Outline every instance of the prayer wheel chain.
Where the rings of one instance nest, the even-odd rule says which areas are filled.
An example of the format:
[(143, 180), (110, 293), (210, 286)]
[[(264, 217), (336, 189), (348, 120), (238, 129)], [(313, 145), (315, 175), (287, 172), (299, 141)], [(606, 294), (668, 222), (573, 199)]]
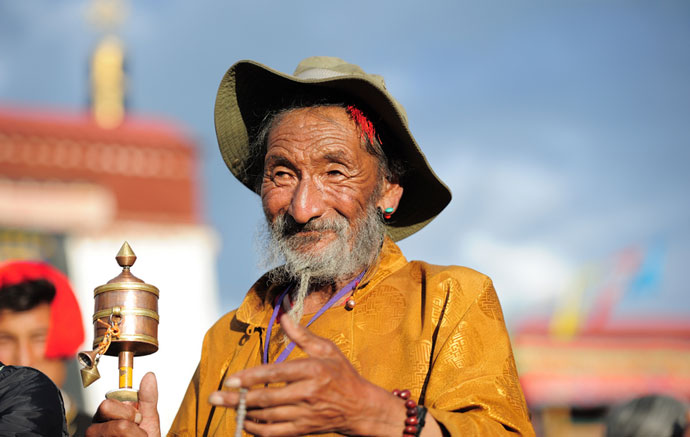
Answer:
[(119, 317), (114, 319), (111, 315), (110, 319), (110, 323), (103, 322), (100, 318), (96, 321), (108, 328), (103, 338), (96, 349), (97, 353), (97, 357), (103, 356), (108, 349), (110, 345), (113, 338), (117, 339), (120, 334), (120, 326), (119, 328), (120, 319)]

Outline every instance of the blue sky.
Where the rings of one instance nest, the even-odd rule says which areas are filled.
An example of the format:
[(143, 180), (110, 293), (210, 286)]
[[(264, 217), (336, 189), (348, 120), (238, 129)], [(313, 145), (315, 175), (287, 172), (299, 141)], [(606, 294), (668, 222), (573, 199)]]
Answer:
[[(408, 257), (437, 263), (468, 265), (492, 276), (510, 322), (524, 315), (549, 311), (573, 286), (583, 266), (594, 264), (606, 270), (620, 251), (633, 246), (643, 254), (663, 248), (656, 279), (648, 292), (627, 295), (616, 313), (623, 318), (656, 313), (690, 316), (690, 297), (684, 275), (690, 254), (689, 162), (690, 68), (690, 3), (682, 1), (387, 1), (208, 1), (154, 0), (129, 3), (129, 15), (119, 32), (128, 50), (129, 96), (131, 114), (169, 119), (182, 126), (199, 142), (205, 219), (217, 229), (223, 242), (218, 265), (223, 311), (233, 308), (259, 274), (253, 238), (261, 218), (258, 198), (234, 180), (223, 164), (215, 142), (212, 111), (217, 86), (225, 70), (238, 59), (253, 59), (289, 73), (301, 58), (313, 55), (335, 55), (384, 76), (389, 89), (407, 109), (412, 131), (436, 171), (454, 192), (453, 202), (437, 220), (401, 245)], [(87, 59), (100, 34), (85, 18), (89, 2), (81, 0), (0, 0), (0, 105), (83, 111), (88, 100)]]

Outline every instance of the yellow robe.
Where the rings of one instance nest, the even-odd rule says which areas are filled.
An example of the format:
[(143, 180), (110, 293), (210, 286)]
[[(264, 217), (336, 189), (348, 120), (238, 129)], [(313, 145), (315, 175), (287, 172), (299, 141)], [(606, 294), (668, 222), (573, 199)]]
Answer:
[[(513, 356), (500, 305), (490, 279), (471, 269), (455, 266), (437, 266), (418, 261), (408, 262), (394, 243), (387, 237), (374, 267), (370, 268), (354, 295), (356, 305), (352, 311), (340, 306), (330, 308), (309, 327), (310, 331), (335, 343), (364, 378), (389, 391), (397, 388), (410, 390), (413, 398), (428, 408), (429, 412), (451, 436), (534, 435), (519, 382)], [(263, 345), (275, 298), (285, 287), (269, 286), (264, 276), (251, 289), (238, 309), (225, 315), (206, 333), (200, 363), (191, 381), (168, 436), (233, 436), (235, 428), (235, 410), (212, 407), (207, 401), (210, 394), (220, 388), (226, 376), (246, 368), (260, 365)], [(273, 335), (269, 347), (269, 360), (273, 361), (285, 346)], [(287, 360), (293, 360), (306, 357), (299, 348), (295, 348)], [(305, 316), (301, 323), (305, 324), (311, 316)]]

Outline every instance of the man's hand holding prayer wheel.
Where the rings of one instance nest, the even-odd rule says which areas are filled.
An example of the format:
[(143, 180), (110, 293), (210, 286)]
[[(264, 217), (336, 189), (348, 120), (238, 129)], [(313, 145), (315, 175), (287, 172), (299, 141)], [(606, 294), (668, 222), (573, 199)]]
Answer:
[(94, 424), (89, 427), (86, 433), (86, 437), (116, 437), (120, 436), (147, 437), (161, 437), (159, 414), (157, 410), (158, 394), (156, 376), (152, 373), (148, 373), (141, 379), (138, 407), (128, 402), (122, 402), (110, 399), (104, 400), (100, 405), (94, 417)]

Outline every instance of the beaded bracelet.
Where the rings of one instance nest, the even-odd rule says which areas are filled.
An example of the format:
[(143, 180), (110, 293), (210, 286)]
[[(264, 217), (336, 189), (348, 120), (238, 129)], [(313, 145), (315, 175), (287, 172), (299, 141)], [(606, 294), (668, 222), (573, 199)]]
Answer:
[(422, 406), (418, 406), (414, 400), (410, 399), (412, 393), (408, 390), (402, 390), (394, 389), (391, 394), (399, 397), (405, 401), (406, 413), (407, 417), (405, 421), (405, 427), (403, 431), (403, 437), (419, 437), (422, 429), (425, 424), (425, 418), (427, 411), (426, 407)]

